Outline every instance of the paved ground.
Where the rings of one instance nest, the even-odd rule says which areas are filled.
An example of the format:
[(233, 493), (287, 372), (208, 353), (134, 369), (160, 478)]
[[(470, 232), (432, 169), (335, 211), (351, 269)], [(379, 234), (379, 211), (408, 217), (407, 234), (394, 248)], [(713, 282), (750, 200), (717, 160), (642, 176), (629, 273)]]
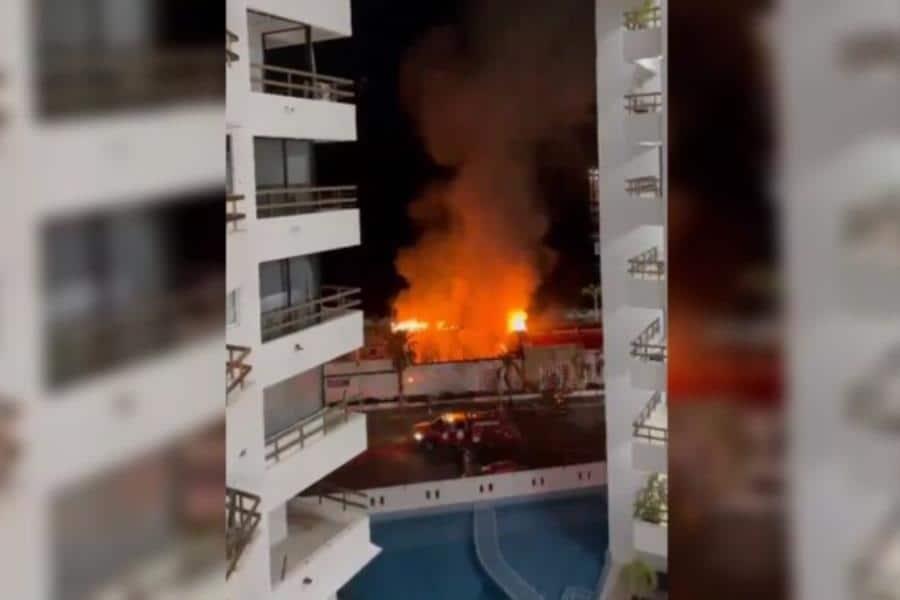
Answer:
[[(329, 476), (330, 483), (353, 489), (362, 489), (455, 478), (462, 475), (462, 460), (459, 452), (450, 450), (426, 452), (418, 448), (411, 436), (414, 423), (433, 419), (442, 412), (453, 410), (483, 410), (488, 407), (481, 403), (462, 402), (434, 408), (430, 413), (424, 406), (372, 411), (368, 413), (369, 450)], [(556, 410), (541, 402), (518, 403), (509, 414), (523, 435), (524, 445), (518, 450), (482, 452), (476, 457), (477, 463), (484, 464), (499, 460), (514, 460), (524, 469), (539, 468), (604, 460), (606, 447), (604, 410), (602, 400), (597, 397), (571, 399), (563, 410)]]

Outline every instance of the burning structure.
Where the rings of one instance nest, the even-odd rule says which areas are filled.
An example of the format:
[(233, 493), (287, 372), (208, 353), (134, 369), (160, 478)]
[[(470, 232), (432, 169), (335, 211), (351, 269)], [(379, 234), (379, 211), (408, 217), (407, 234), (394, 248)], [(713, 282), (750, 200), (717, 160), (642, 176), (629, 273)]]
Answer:
[[(515, 331), (523, 331), (536, 291), (556, 257), (543, 241), (549, 225), (545, 200), (538, 191), (536, 173), (537, 146), (592, 118), (594, 97), (593, 44), (589, 29), (573, 25), (592, 19), (592, 3), (573, 1), (548, 4), (540, 0), (471, 3), (462, 25), (431, 30), (412, 51), (401, 72), (401, 95), (433, 162), (450, 175), (429, 185), (410, 206), (409, 215), (422, 234), (414, 246), (400, 250), (395, 266), (409, 286), (394, 299), (394, 328), (412, 332), (418, 361), (427, 362), (497, 356), (507, 350)], [(582, 39), (572, 31), (588, 33)], [(508, 19), (514, 12), (522, 18)]]

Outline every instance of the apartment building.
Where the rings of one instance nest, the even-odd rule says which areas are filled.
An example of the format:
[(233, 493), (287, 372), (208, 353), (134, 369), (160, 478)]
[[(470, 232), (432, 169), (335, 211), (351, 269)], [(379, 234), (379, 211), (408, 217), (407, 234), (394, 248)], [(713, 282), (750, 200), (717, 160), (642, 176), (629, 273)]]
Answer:
[(641, 3), (636, 0), (596, 3), (597, 43), (597, 91), (599, 138), (599, 162), (595, 177), (599, 202), (605, 368), (610, 552), (612, 567), (610, 581), (615, 582), (617, 569), (637, 557), (663, 573), (667, 568), (667, 451), (668, 433), (666, 407), (666, 178), (665, 171), (666, 107), (665, 29), (666, 3)]
[(325, 405), (322, 365), (363, 345), (363, 320), (359, 290), (323, 278), (326, 255), (360, 244), (360, 218), (353, 182), (326, 179), (324, 149), (356, 141), (356, 101), (353, 81), (330, 74), (318, 50), (327, 43), (351, 36), (350, 0), (227, 0), (227, 95), (226, 118), (227, 206), (226, 358), (227, 364), (227, 597), (235, 600), (255, 598), (329, 599), (380, 551), (370, 541), (368, 499), (361, 494), (324, 486), (320, 480), (367, 448), (366, 415), (349, 412), (345, 404)]
[[(224, 77), (214, 67), (221, 64), (220, 31), (186, 30), (179, 26), (180, 3), (155, 1), (7, 0), (0, 9), (0, 35), (2, 183), (5, 199), (0, 305), (4, 417), (13, 419), (18, 451), (9, 453), (0, 498), (0, 522), (20, 544), (4, 556), (4, 596), (20, 598), (115, 598), (142, 591), (150, 597), (208, 597), (221, 580), (216, 568), (217, 553), (198, 553), (210, 559), (188, 574), (181, 567), (203, 540), (181, 536), (186, 522), (192, 530), (221, 531), (221, 509), (204, 517), (190, 507), (179, 489), (198, 499), (216, 487), (215, 430), (223, 424), (221, 382), (221, 324), (224, 253), (220, 237), (206, 238), (202, 233), (211, 219), (221, 219), (222, 156), (195, 153), (193, 145), (174, 143), (186, 138), (201, 144), (220, 139)], [(188, 473), (204, 475), (203, 487), (192, 487)], [(141, 480), (154, 483), (141, 491)]]

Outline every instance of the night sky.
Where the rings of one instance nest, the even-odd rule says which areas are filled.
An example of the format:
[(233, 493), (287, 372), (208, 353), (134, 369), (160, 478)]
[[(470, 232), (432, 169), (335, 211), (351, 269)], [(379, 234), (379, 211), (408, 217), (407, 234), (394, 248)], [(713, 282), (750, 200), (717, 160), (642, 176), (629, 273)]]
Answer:
[[(358, 142), (354, 144), (317, 144), (316, 173), (318, 185), (357, 183), (361, 210), (362, 246), (327, 254), (323, 264), (323, 281), (361, 286), (367, 316), (388, 315), (391, 299), (405, 284), (392, 265), (398, 248), (414, 244), (417, 234), (407, 216), (407, 206), (431, 180), (454, 175), (432, 162), (400, 100), (398, 74), (408, 51), (430, 28), (461, 22), (463, 11), (462, 1), (380, 0), (356, 0), (352, 2), (354, 37), (317, 44), (317, 62), (322, 73), (353, 78), (357, 83)], [(594, 280), (595, 262), (588, 205), (587, 169), (596, 163), (596, 126), (590, 121), (538, 144), (539, 184), (552, 223), (546, 239), (547, 243), (560, 257), (538, 294), (537, 303), (585, 304), (586, 299), (579, 295), (580, 288)], [(290, 50), (270, 52), (272, 62), (279, 62), (278, 53)], [(587, 22), (583, 26), (593, 29), (593, 23)]]

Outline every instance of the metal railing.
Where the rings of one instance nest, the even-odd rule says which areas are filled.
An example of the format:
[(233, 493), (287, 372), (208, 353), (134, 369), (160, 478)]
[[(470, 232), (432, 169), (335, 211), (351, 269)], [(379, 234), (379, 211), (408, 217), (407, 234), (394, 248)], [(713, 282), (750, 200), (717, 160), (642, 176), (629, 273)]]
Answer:
[(235, 231), (238, 227), (238, 222), (246, 218), (246, 214), (240, 211), (238, 207), (238, 202), (243, 201), (245, 196), (241, 194), (226, 194), (226, 225), (230, 223)]
[(237, 489), (226, 487), (225, 496), (226, 520), (226, 555), (227, 565), (226, 578), (230, 577), (236, 568), (242, 552), (250, 542), (261, 518), (259, 507), (261, 501), (260, 497)]
[(369, 496), (363, 492), (349, 489), (325, 482), (316, 485), (310, 490), (301, 494), (300, 498), (317, 498), (320, 504), (326, 501), (334, 503), (340, 506), (343, 511), (356, 509), (368, 512), (368, 502)]
[(661, 27), (662, 19), (661, 7), (656, 6), (649, 8), (641, 8), (624, 12), (624, 25), (627, 30), (635, 31)]
[(48, 373), (51, 385), (58, 385), (148, 356), (167, 348), (172, 348), (207, 335), (214, 330), (221, 332), (223, 303), (221, 277), (210, 276), (193, 284), (191, 288), (134, 296), (128, 303), (114, 309), (93, 312), (77, 318), (62, 319), (51, 321), (46, 330), (47, 342), (51, 350), (48, 356)]
[(660, 405), (662, 401), (662, 393), (658, 391), (653, 394), (650, 400), (633, 423), (633, 436), (637, 438), (644, 439), (650, 442), (657, 442), (666, 443), (668, 439), (668, 428), (647, 424), (652, 414)]
[(645, 194), (650, 194), (654, 196), (661, 196), (662, 194), (660, 177), (655, 176), (643, 176), (639, 177), (625, 179), (625, 187), (626, 193), (630, 196), (635, 196), (639, 197)]
[(237, 62), (240, 58), (238, 54), (231, 49), (233, 43), (238, 41), (238, 36), (226, 28), (225, 33), (225, 46), (226, 44), (225, 53), (227, 66), (230, 66), (232, 62)]
[(252, 90), (293, 97), (340, 102), (352, 102), (355, 97), (354, 84), (353, 80), (323, 75), (307, 71), (257, 63), (250, 64)]
[(662, 332), (661, 327), (661, 319), (657, 318), (646, 327), (631, 343), (631, 348), (630, 355), (644, 361), (662, 362), (666, 360), (666, 345), (663, 343), (654, 343), (653, 340), (661, 336)]
[(266, 453), (265, 458), (267, 462), (271, 460), (277, 463), (285, 453), (297, 448), (303, 449), (312, 438), (318, 436), (326, 436), (331, 431), (348, 422), (351, 414), (346, 398), (339, 403), (327, 406), (300, 420), (289, 427), (271, 436), (266, 439)]
[(357, 186), (344, 186), (295, 187), (265, 188), (257, 191), (257, 218), (265, 218), (287, 216), (313, 212), (345, 209), (354, 207), (357, 199)]
[(262, 337), (264, 343), (341, 316), (361, 304), (360, 296), (361, 292), (360, 288), (355, 288), (336, 286), (321, 286), (321, 292), (325, 295), (304, 303), (268, 311), (262, 313)]
[(193, 49), (172, 47), (162, 48), (141, 47), (84, 49), (69, 51), (61, 50), (50, 53), (41, 58), (37, 84), (38, 98), (41, 110), (52, 115), (71, 114), (76, 112), (130, 108), (196, 98), (221, 98), (225, 88), (225, 73), (221, 69), (221, 50), (211, 46)]
[(658, 525), (668, 525), (668, 491), (667, 476), (655, 472), (648, 480), (647, 484), (639, 491), (635, 501), (634, 517), (640, 520)]
[(665, 274), (665, 264), (659, 255), (659, 249), (654, 247), (628, 260), (628, 272), (631, 276), (639, 279), (654, 280), (658, 280), (664, 278)]
[[(359, 513), (362, 518), (368, 511), (368, 496), (364, 493), (337, 487), (326, 483), (322, 483), (313, 488), (325, 490), (319, 493), (310, 493), (297, 496), (301, 498), (318, 498), (320, 504), (327, 500), (341, 505), (343, 511), (351, 510)], [(305, 549), (306, 557), (290, 567), (291, 571), (308, 567), (315, 559), (316, 554), (341, 542), (356, 524), (355, 520), (344, 524), (340, 531), (330, 537), (309, 553), (309, 547)], [(280, 571), (280, 581), (284, 581), (288, 573), (288, 553), (282, 555)], [(350, 496), (358, 500), (349, 500)]]
[(248, 347), (226, 344), (226, 349), (228, 354), (228, 358), (226, 362), (226, 394), (230, 393), (239, 386), (243, 388), (246, 377), (252, 369), (252, 366), (244, 362), (252, 350)]
[(631, 93), (625, 95), (625, 107), (627, 111), (633, 114), (638, 114), (655, 113), (660, 111), (662, 107), (662, 92), (645, 92), (643, 93)]

